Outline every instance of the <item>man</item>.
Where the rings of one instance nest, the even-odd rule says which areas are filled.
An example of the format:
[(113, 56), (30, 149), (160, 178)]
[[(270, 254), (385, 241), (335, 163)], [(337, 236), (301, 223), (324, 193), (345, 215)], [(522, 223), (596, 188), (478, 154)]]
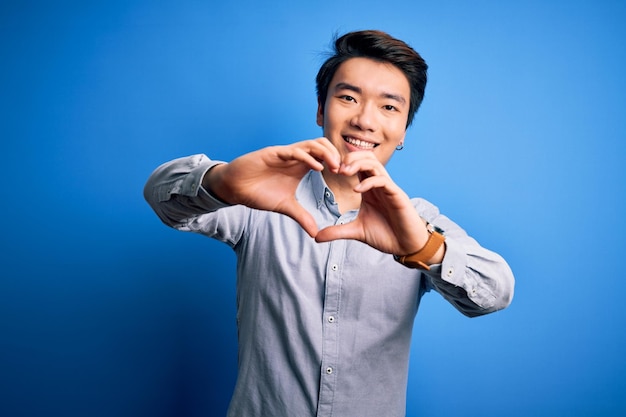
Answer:
[(404, 415), (411, 334), (421, 295), (433, 288), (468, 317), (486, 314), (509, 306), (515, 281), (507, 264), (500, 256), (484, 248), (424, 199), (410, 199), (391, 179), (384, 167), (396, 149), (403, 146), (406, 130), (423, 98), (427, 66), (420, 56), (405, 43), (377, 30), (348, 33), (335, 41), (335, 54), (324, 63), (317, 76), (318, 105), (317, 124), (323, 128), (324, 138), (261, 149), (226, 163), (212, 160), (201, 154), (175, 160), (158, 167), (147, 182), (144, 195), (162, 221), (177, 229), (200, 233), (227, 243), (237, 253), (237, 316), (239, 340), (239, 373), (228, 416), (297, 416), (382, 417)]

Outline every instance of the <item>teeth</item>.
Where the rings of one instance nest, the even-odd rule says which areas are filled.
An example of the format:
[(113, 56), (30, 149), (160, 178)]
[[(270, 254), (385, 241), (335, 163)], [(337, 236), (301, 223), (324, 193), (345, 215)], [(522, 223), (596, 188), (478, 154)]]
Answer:
[(352, 145), (363, 149), (373, 149), (375, 146), (375, 144), (357, 139), (352, 138), (350, 137), (346, 137), (345, 140)]

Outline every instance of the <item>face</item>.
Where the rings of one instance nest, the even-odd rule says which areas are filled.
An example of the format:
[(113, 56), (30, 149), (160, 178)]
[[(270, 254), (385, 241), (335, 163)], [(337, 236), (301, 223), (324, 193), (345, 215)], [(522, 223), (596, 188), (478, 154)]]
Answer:
[(410, 93), (409, 83), (402, 71), (393, 65), (359, 57), (349, 59), (339, 66), (330, 83), (324, 110), (318, 105), (317, 124), (323, 128), (325, 137), (329, 139), (343, 156), (350, 152), (367, 150), (373, 152), (381, 163), (386, 164), (398, 145), (404, 141), (408, 116)]

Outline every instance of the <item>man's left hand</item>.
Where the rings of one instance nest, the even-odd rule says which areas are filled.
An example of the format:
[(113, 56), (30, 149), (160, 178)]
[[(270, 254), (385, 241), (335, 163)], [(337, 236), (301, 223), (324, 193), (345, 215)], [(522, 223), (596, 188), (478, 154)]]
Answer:
[(354, 239), (365, 243), (383, 252), (401, 255), (414, 253), (420, 250), (426, 243), (429, 236), (424, 222), (420, 217), (407, 195), (391, 178), (380, 161), (370, 152), (352, 152), (345, 157), (339, 170), (340, 175), (352, 176), (357, 175), (360, 181), (353, 190), (361, 194), (361, 204), (357, 218), (352, 222), (342, 225), (329, 226), (319, 231), (316, 237), (316, 242), (324, 242), (340, 239)]

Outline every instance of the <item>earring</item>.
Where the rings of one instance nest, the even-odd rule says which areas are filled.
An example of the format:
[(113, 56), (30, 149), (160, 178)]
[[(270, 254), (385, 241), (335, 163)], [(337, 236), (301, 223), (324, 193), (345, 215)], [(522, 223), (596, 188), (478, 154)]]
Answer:
[(401, 150), (405, 147), (404, 146), (402, 142), (396, 147), (396, 150), (400, 151)]

